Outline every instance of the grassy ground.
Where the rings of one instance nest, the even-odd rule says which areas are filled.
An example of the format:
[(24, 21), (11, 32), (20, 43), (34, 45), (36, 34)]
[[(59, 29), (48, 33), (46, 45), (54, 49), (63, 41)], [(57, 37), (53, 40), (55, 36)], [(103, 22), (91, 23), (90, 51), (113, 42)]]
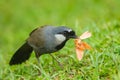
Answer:
[[(0, 0), (0, 80), (55, 80), (120, 80), (120, 8), (120, 0), (59, 0), (61, 1), (55, 0)], [(37, 61), (34, 54), (33, 53), (31, 57), (26, 63), (19, 65), (10, 67), (8, 64), (11, 57), (18, 48), (23, 44), (25, 40), (28, 36), (29, 32), (37, 27), (43, 25), (47, 25), (45, 24), (50, 25), (56, 25), (54, 26), (64, 25), (68, 26), (76, 31), (77, 34), (79, 35), (87, 30), (88, 30), (92, 33), (92, 37), (90, 39), (84, 40), (87, 42), (91, 45), (93, 49), (85, 52), (84, 57), (81, 61), (78, 61), (76, 57), (75, 51), (74, 44), (73, 40), (68, 41), (66, 45), (63, 49), (58, 52), (52, 54), (64, 65), (62, 69), (57, 63), (57, 62), (52, 59), (50, 55), (46, 54), (46, 55), (41, 56), (40, 61), (41, 59), (41, 72), (43, 73), (38, 75), (38, 69), (40, 69), (37, 65)]]

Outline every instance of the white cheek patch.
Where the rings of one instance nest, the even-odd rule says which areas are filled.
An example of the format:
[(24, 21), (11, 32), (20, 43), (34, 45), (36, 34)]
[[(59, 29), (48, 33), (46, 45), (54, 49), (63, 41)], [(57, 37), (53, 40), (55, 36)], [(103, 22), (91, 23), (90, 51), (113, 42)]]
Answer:
[(60, 44), (67, 39), (66, 38), (64, 35), (60, 34), (56, 34), (55, 36), (57, 44)]

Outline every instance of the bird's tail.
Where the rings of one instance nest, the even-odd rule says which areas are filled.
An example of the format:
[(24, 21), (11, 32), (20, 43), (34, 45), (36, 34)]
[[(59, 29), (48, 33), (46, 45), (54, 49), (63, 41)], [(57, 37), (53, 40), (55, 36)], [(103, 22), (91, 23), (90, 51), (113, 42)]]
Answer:
[(15, 53), (11, 59), (9, 63), (10, 65), (21, 64), (21, 63), (27, 61), (25, 60), (29, 59), (30, 56), (33, 50), (33, 49), (27, 42), (23, 44)]

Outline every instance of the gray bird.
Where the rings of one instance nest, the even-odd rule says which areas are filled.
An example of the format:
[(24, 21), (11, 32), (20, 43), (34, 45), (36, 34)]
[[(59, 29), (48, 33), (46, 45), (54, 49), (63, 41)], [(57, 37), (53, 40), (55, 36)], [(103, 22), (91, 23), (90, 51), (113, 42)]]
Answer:
[(12, 57), (9, 64), (11, 65), (20, 64), (23, 62), (24, 62), (29, 59), (30, 56), (33, 50), (35, 53), (36, 57), (38, 60), (39, 62), (39, 57), (44, 54), (48, 54), (47, 53), (49, 54), (57, 51), (63, 48), (65, 44), (69, 39), (73, 38), (73, 39), (77, 38), (77, 37), (74, 31), (71, 29), (64, 26), (55, 27), (51, 26), (42, 26), (44, 27), (39, 27), (31, 32), (25, 43), (18, 49)]

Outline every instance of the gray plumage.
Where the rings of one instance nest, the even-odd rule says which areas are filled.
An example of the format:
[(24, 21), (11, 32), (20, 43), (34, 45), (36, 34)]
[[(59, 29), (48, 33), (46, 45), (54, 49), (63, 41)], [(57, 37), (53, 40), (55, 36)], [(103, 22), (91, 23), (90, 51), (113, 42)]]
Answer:
[[(36, 55), (37, 59), (43, 54), (56, 52), (57, 51), (63, 48), (67, 40), (69, 40), (71, 38), (76, 38), (75, 32), (71, 29), (64, 26), (57, 27), (49, 26), (42, 26), (44, 27), (40, 27), (34, 30), (30, 33), (30, 35), (26, 41), (26, 43), (17, 50), (11, 59), (10, 64), (10, 65), (19, 64), (26, 61), (28, 59), (29, 59), (30, 56), (33, 50), (34, 50), (34, 51)], [(58, 41), (60, 40), (61, 42)], [(59, 37), (60, 35), (60, 39)]]

